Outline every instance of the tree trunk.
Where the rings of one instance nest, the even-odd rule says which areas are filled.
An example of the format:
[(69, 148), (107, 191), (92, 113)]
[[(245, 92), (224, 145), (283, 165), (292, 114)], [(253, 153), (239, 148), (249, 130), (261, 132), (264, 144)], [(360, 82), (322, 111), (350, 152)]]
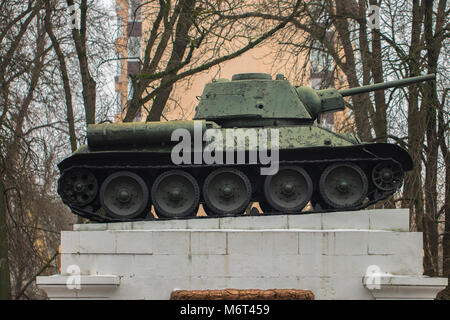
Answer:
[[(86, 43), (87, 43), (87, 11), (88, 7), (87, 0), (82, 0), (80, 6), (80, 31), (76, 28), (72, 28), (72, 34), (78, 58), (82, 84), (82, 93), (87, 124), (95, 124), (96, 104), (96, 83), (90, 74)], [(74, 0), (67, 0), (68, 6), (74, 6)]]
[[(376, 142), (387, 142), (387, 106), (385, 100), (385, 90), (378, 90), (374, 92), (376, 113), (375, 111), (375, 120), (373, 124), (374, 130), (376, 134)], [(372, 52), (371, 67), (374, 83), (379, 83), (383, 82), (383, 68), (381, 47), (380, 30), (378, 29), (372, 29)], [(373, 5), (377, 5), (377, 1), (372, 0), (369, 2)]]
[[(350, 28), (349, 23), (346, 18), (339, 18), (335, 20), (334, 25), (335, 26), (342, 44), (342, 48), (345, 56), (345, 63), (343, 66), (343, 71), (346, 75), (348, 83), (350, 87), (357, 87), (359, 86), (356, 69), (356, 61), (354, 53), (354, 46), (350, 38)], [(358, 94), (351, 97), (353, 104), (353, 109), (357, 131), (358, 136), (364, 141), (372, 141), (372, 136), (370, 130), (371, 127), (369, 122), (368, 111), (368, 105), (370, 101), (368, 93), (363, 94)], [(336, 15), (339, 17), (346, 17), (347, 12), (344, 2), (338, 1), (336, 4)]]
[(439, 293), (438, 298), (443, 299), (450, 300), (450, 155), (448, 154), (447, 147), (445, 147), (445, 153), (444, 158), (446, 166), (445, 189), (445, 200), (444, 209), (445, 225), (445, 229), (442, 242), (443, 248), (443, 276), (449, 279), (448, 286), (444, 290)]
[[(419, 107), (419, 103), (418, 94), (419, 96), (418, 84), (414, 84), (408, 87), (408, 151), (412, 157), (414, 166), (412, 170), (406, 174), (405, 178), (402, 207), (410, 209), (410, 230), (423, 231), (423, 199), (421, 169), (421, 156), (423, 148), (424, 132), (423, 115)], [(421, 43), (421, 28), (423, 16), (423, 9), (418, 0), (413, 0), (411, 37), (410, 44), (410, 50), (408, 56), (408, 62), (409, 76), (416, 76), (420, 75), (420, 52), (422, 48)]]
[[(193, 23), (192, 13), (196, 2), (192, 0), (188, 0), (183, 3), (176, 29), (176, 35), (171, 56), (166, 69), (169, 70), (175, 67), (181, 63), (187, 47), (190, 41), (188, 33)], [(172, 84), (159, 93), (155, 98), (146, 121), (159, 121), (168, 99), (173, 88)], [(172, 79), (176, 73), (170, 74), (162, 78), (162, 83), (173, 80)]]
[(61, 78), (63, 82), (64, 91), (66, 103), (66, 109), (67, 119), (69, 130), (69, 136), (71, 148), (71, 152), (75, 152), (77, 148), (77, 141), (76, 137), (74, 116), (72, 99), (71, 88), (67, 68), (66, 62), (64, 54), (61, 49), (60, 44), (53, 31), (53, 27), (51, 21), (51, 9), (50, 5), (49, 0), (45, 1), (46, 10), (45, 25), (46, 31), (50, 38), (54, 49), (58, 59), (61, 74)]
[[(0, 175), (0, 300), (11, 300), (11, 286), (9, 265), (8, 258), (8, 242), (6, 220), (6, 215), (4, 193), (3, 181)], [(0, 173), (4, 169), (0, 167)]]
[[(438, 240), (437, 217), (437, 168), (439, 142), (437, 134), (437, 111), (439, 108), (439, 101), (437, 95), (436, 83), (432, 81), (425, 86), (423, 100), (426, 111), (426, 134), (427, 146), (426, 153), (425, 188), (425, 198), (424, 233), (425, 237), (424, 246), (425, 251), (424, 264), (424, 274), (434, 276), (438, 274)], [(437, 66), (441, 45), (439, 37), (433, 36), (433, 0), (427, 0), (425, 8), (424, 27), (424, 31), (427, 54), (428, 73), (437, 73)]]

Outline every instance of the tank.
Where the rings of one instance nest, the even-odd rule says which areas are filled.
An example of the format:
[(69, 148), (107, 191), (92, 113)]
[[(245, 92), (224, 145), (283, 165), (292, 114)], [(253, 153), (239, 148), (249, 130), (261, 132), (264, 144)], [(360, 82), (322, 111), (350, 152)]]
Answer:
[[(342, 90), (326, 89), (317, 91), (305, 86), (295, 87), (280, 74), (274, 80), (269, 74), (248, 73), (234, 75), (231, 80), (222, 79), (206, 84), (193, 120), (158, 122), (102, 124), (89, 125), (87, 131), (87, 143), (58, 164), (61, 175), (58, 181), (58, 192), (64, 202), (76, 214), (94, 221), (106, 222), (157, 219), (197, 218), (198, 207), (202, 204), (207, 216), (242, 216), (246, 214), (295, 214), (362, 209), (391, 195), (402, 186), (405, 173), (413, 168), (412, 158), (404, 149), (394, 144), (361, 142), (354, 134), (339, 134), (318, 125), (316, 120), (324, 113), (344, 110), (347, 96), (435, 79), (434, 74)], [(249, 209), (253, 203), (258, 203), (262, 211)]]

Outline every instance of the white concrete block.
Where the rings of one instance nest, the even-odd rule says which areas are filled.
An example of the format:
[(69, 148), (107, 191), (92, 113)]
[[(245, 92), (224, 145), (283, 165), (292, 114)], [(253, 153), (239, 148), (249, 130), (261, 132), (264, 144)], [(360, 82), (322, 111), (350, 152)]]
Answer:
[(135, 274), (135, 264), (134, 260), (136, 255), (107, 254), (102, 254), (96, 256), (94, 263), (90, 266), (91, 274), (114, 274), (124, 276), (131, 276)]
[(422, 262), (420, 258), (402, 255), (355, 255), (351, 256), (345, 255), (340, 256), (322, 255), (308, 255), (300, 257), (301, 265), (302, 275), (317, 276), (329, 276), (339, 278), (350, 276), (363, 276), (367, 273), (376, 268), (383, 272), (394, 274), (415, 275), (422, 273)]
[(314, 277), (308, 276), (306, 277), (299, 277), (299, 287), (303, 289), (308, 289), (313, 291), (316, 300), (329, 299), (337, 299), (330, 277)]
[(423, 262), (422, 251), (410, 255), (396, 254), (386, 256), (387, 260), (390, 264), (390, 268), (389, 273), (397, 275), (423, 275)]
[(79, 232), (69, 231), (61, 231), (61, 253), (79, 253), (80, 251), (80, 243)]
[(257, 230), (266, 229), (288, 229), (287, 215), (281, 215), (263, 216), (246, 216), (237, 218), (231, 217), (220, 218), (219, 223), (220, 230), (221, 229)]
[[(133, 297), (133, 299), (147, 299), (168, 300), (172, 291), (176, 288), (187, 287), (188, 281), (185, 277), (173, 277), (169, 278), (154, 276), (147, 276), (143, 277), (139, 276), (128, 279), (121, 279), (121, 288), (123, 285), (123, 291), (122, 289), (113, 296), (114, 299), (131, 299), (128, 297)], [(151, 292), (147, 288), (152, 288)]]
[(310, 254), (328, 254), (334, 250), (334, 246), (335, 232), (311, 231), (305, 231), (299, 233), (299, 255)]
[(110, 231), (79, 231), (80, 243), (80, 253), (115, 253), (115, 238), (114, 234)]
[(204, 232), (200, 231), (191, 233), (191, 254), (198, 254), (221, 255), (227, 254), (227, 233), (223, 232)]
[(362, 282), (361, 277), (348, 277), (346, 278), (331, 278), (331, 284), (332, 290), (334, 294), (335, 299), (350, 300), (369, 300), (373, 299), (370, 291), (361, 285)]
[(187, 231), (152, 231), (153, 237), (153, 254), (190, 254), (190, 237), (191, 233)]
[(300, 255), (298, 259), (298, 270), (299, 276), (320, 276), (327, 273), (327, 267), (326, 260), (324, 260), (324, 256), (321, 254), (313, 254), (309, 255)]
[(297, 215), (289, 215), (287, 216), (289, 229), (309, 229), (320, 230), (322, 227), (322, 219), (321, 214), (299, 214)]
[(418, 251), (422, 251), (422, 233), (414, 232), (370, 232), (369, 235), (369, 239), (368, 254), (397, 254), (406, 255), (413, 254)]
[(233, 254), (228, 257), (228, 272), (225, 276), (236, 277), (246, 277), (258, 275), (259, 276), (270, 276), (274, 271), (272, 262), (267, 258), (265, 262), (261, 256), (253, 255), (253, 256), (242, 254)]
[(364, 276), (368, 271), (368, 267), (374, 266), (382, 272), (388, 272), (394, 274), (400, 274), (411, 275), (418, 274), (421, 270), (420, 261), (413, 259), (409, 256), (383, 255), (336, 255), (311, 254), (307, 255), (301, 255), (299, 259), (299, 267), (301, 271), (300, 276), (307, 276), (330, 277), (341, 278), (349, 276)]
[(334, 235), (333, 250), (330, 250), (329, 254), (336, 255), (367, 255), (368, 251), (368, 231), (351, 231), (347, 232), (341, 231), (343, 232), (335, 232)]
[[(340, 278), (348, 276), (363, 276), (367, 273), (371, 273), (374, 269), (393, 274), (416, 275), (422, 273), (421, 261), (408, 256), (394, 255), (364, 255), (359, 256), (324, 256), (315, 258), (311, 257), (312, 261), (317, 261), (313, 267), (309, 264), (302, 264), (302, 269), (305, 275), (314, 275), (328, 276)], [(303, 256), (301, 257), (304, 262)]]
[(187, 222), (187, 228), (190, 229), (215, 229), (215, 230), (219, 229), (219, 222), (220, 220), (216, 218), (199, 218), (195, 219), (190, 219), (186, 220)]
[(177, 219), (173, 220), (147, 221), (144, 221), (132, 222), (132, 228), (136, 230), (162, 230), (183, 229), (187, 229), (187, 220)]
[(117, 223), (108, 223), (107, 226), (107, 230), (131, 230), (132, 228), (133, 223), (131, 222), (121, 222)]
[(228, 232), (228, 254), (235, 254), (260, 255), (266, 255), (271, 256), (275, 255), (298, 254), (298, 232), (288, 232), (268, 231), (238, 232)]
[(400, 231), (409, 231), (409, 209), (385, 209), (383, 210), (368, 210), (369, 214), (370, 225), (370, 229), (377, 230)]
[(333, 212), (321, 213), (322, 219), (322, 229), (326, 230), (329, 229), (369, 229), (370, 225), (369, 220), (369, 214), (363, 210), (361, 211), (337, 212)]
[[(152, 297), (148, 288), (151, 284), (148, 277), (141, 277), (135, 276), (129, 277), (124, 275), (121, 279), (120, 290), (116, 290), (110, 297), (110, 299), (118, 300), (127, 299), (133, 299), (137, 300), (148, 299), (157, 299)], [(152, 289), (152, 295), (158, 296), (159, 292), (155, 292), (154, 293)], [(163, 298), (168, 300), (170, 296)], [(161, 290), (161, 288), (154, 288), (157, 290)]]
[(226, 282), (227, 278), (220, 276), (193, 276), (186, 279), (180, 279), (177, 285), (176, 289), (181, 290), (205, 290), (224, 289), (229, 288)]
[(136, 230), (128, 231), (122, 230), (124, 231), (116, 231), (114, 232), (116, 244), (116, 253), (123, 254), (151, 254), (153, 251), (153, 246), (152, 242), (153, 240), (153, 236), (151, 232), (142, 231)]
[(332, 300), (336, 299), (343, 300), (350, 300), (373, 299), (369, 291), (362, 286), (361, 278), (357, 277), (336, 278), (332, 277), (300, 277), (299, 282), (299, 287), (309, 289), (313, 291), (316, 300)]
[[(386, 256), (382, 255), (374, 255), (370, 256), (356, 255), (351, 256), (347, 255), (337, 255), (333, 256), (329, 255), (323, 255), (317, 264), (320, 268), (312, 269), (310, 274), (305, 269), (305, 274), (309, 274), (313, 276), (326, 276), (335, 278), (358, 277), (360, 278), (376, 266), (377, 270), (384, 272), (384, 270), (393, 270), (392, 266), (392, 262), (388, 260)], [(317, 269), (319, 269), (320, 273), (317, 273)]]
[(257, 275), (263, 277), (294, 276), (300, 275), (299, 260), (299, 255), (280, 255), (272, 256), (256, 255), (234, 254), (229, 255), (229, 275), (233, 277), (254, 277)]
[(74, 224), (73, 229), (75, 231), (102, 231), (107, 229), (107, 224), (105, 223), (88, 223), (84, 224)]
[(259, 289), (263, 290), (274, 289), (305, 289), (298, 285), (298, 277), (291, 276), (277, 277), (269, 277), (248, 277), (240, 278), (234, 277), (226, 278), (226, 283), (224, 288), (249, 289)]
[(133, 274), (138, 277), (150, 276), (171, 278), (176, 277), (188, 277), (192, 275), (192, 264), (191, 260), (192, 256), (184, 255), (177, 255), (134, 255)]
[(241, 232), (237, 231), (235, 232), (228, 232), (227, 246), (228, 248), (228, 254), (239, 254), (254, 255), (258, 255), (262, 254), (263, 250), (262, 239), (262, 232)]
[(85, 275), (96, 274), (95, 267), (96, 269), (96, 260), (99, 255), (93, 254), (92, 255), (86, 254), (80, 254), (61, 254), (61, 274), (64, 275), (69, 274), (73, 274), (76, 269), (75, 268), (79, 268), (80, 274)]
[(262, 258), (269, 261), (270, 259), (270, 263), (274, 271), (269, 275), (275, 277), (298, 276), (302, 276), (302, 272), (300, 262), (301, 257), (298, 255), (278, 255), (273, 258), (269, 259), (266, 257)]
[(299, 232), (279, 232), (263, 231), (262, 234), (262, 242), (261, 253), (264, 255), (268, 255), (272, 256), (277, 255), (297, 255), (299, 252), (299, 245), (298, 247), (299, 239)]
[(230, 276), (230, 260), (228, 255), (192, 255), (190, 258), (191, 267), (190, 272), (190, 276), (193, 277), (205, 276), (206, 277), (223, 277)]

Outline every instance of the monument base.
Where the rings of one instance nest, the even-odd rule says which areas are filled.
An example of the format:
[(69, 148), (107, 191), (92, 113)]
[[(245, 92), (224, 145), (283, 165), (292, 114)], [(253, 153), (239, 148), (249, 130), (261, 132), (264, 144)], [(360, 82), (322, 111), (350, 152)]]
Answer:
[(168, 299), (174, 290), (264, 289), (291, 289), (312, 290), (315, 299), (349, 299), (406, 298), (421, 299), (432, 298), (447, 285), (447, 278), (431, 278), (422, 276), (422, 233), (409, 231), (409, 215), (407, 209), (387, 209), (313, 214), (211, 218), (206, 217), (199, 219), (75, 225), (73, 231), (63, 231), (61, 237), (61, 275), (37, 277), (37, 285), (46, 291), (50, 299), (83, 298), (132, 299)]

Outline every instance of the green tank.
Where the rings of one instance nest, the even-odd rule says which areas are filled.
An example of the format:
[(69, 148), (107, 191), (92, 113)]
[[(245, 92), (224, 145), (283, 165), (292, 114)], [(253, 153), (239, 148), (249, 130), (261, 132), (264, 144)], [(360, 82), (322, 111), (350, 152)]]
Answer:
[[(308, 87), (294, 87), (280, 74), (273, 80), (269, 74), (248, 73), (234, 75), (231, 80), (220, 79), (207, 84), (199, 101), (194, 119), (185, 121), (103, 124), (88, 125), (86, 144), (58, 164), (61, 174), (58, 183), (58, 193), (75, 214), (96, 221), (127, 221), (153, 219), (152, 208), (158, 219), (196, 218), (200, 203), (208, 216), (240, 216), (245, 214), (253, 203), (257, 202), (265, 215), (362, 209), (392, 194), (401, 187), (405, 172), (412, 169), (413, 163), (409, 154), (402, 147), (387, 143), (364, 143), (352, 134), (339, 134), (318, 125), (315, 120), (323, 113), (344, 110), (346, 96), (435, 79), (435, 74), (342, 90), (328, 89), (316, 91)], [(250, 214), (261, 214), (252, 210)]]

